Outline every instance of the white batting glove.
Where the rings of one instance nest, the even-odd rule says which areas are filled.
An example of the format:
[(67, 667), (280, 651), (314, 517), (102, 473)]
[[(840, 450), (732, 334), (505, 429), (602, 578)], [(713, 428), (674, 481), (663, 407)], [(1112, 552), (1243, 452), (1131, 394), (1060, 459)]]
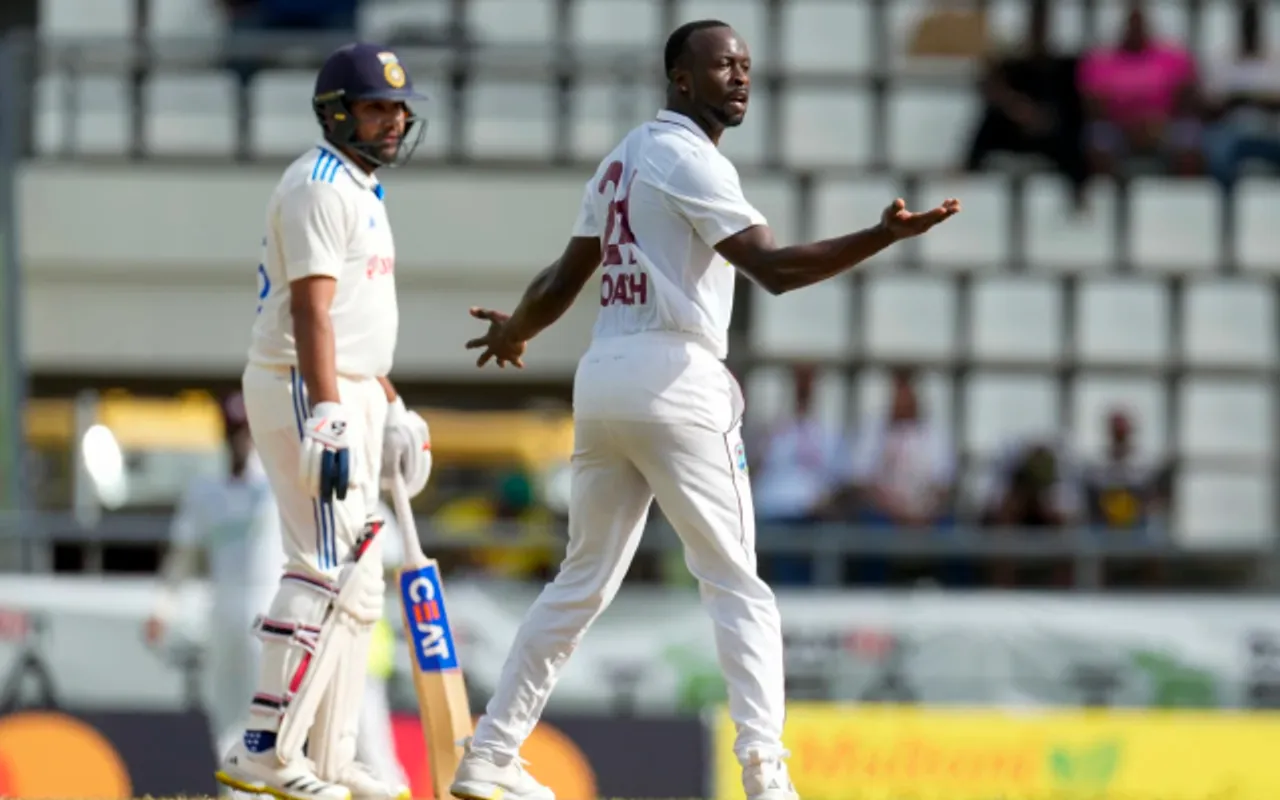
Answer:
[(384, 435), (382, 458), (382, 487), (390, 491), (397, 473), (402, 477), (410, 497), (416, 496), (424, 489), (428, 481), (433, 462), (430, 446), (430, 435), (427, 423), (420, 415), (407, 409), (402, 399), (398, 397), (389, 406)]
[(301, 447), (300, 476), (303, 488), (314, 498), (322, 500), (344, 500), (347, 494), (352, 468), (352, 453), (349, 449), (350, 438), (348, 416), (340, 403), (323, 402), (315, 405), (310, 416), (304, 424), (304, 433)]

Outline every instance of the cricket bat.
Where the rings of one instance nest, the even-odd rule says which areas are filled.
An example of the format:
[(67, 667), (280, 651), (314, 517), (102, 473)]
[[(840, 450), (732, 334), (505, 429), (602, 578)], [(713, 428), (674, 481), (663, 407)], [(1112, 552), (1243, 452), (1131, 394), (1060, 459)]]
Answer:
[(449, 787), (463, 753), (462, 742), (473, 734), (472, 719), (464, 679), (451, 630), (438, 563), (423, 554), (403, 477), (395, 475), (392, 491), (394, 509), (404, 544), (405, 563), (397, 574), (407, 641), (410, 647), (411, 669), (426, 746), (435, 798), (445, 800), (450, 797)]

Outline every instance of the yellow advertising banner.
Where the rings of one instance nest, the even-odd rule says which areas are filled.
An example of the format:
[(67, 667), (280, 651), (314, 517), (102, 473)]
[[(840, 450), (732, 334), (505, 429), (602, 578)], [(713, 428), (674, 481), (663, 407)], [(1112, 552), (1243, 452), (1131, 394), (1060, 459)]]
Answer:
[[(1280, 714), (1185, 711), (1009, 711), (962, 708), (921, 708), (848, 704), (789, 704), (783, 741), (791, 753), (787, 766), (803, 800), (1280, 800)], [(720, 709), (715, 720), (715, 800), (742, 800), (741, 769), (733, 752), (735, 729), (725, 710)]]

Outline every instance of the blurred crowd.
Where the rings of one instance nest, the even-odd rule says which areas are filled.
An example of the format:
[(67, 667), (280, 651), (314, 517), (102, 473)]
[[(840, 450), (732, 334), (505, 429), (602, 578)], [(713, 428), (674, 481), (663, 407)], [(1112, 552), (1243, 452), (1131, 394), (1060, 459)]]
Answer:
[(1246, 167), (1280, 168), (1280, 135), (1274, 114), (1280, 107), (1280, 66), (1266, 48), (1264, 4), (1258, 0), (1239, 2), (1236, 51), (1202, 64), (1184, 43), (1155, 28), (1142, 2), (1129, 2), (1122, 28), (1083, 52), (1065, 52), (1052, 46), (1051, 0), (1029, 0), (1029, 28), (1023, 42), (990, 56), (979, 87), (985, 102), (985, 110), (972, 136), (963, 167), (971, 172), (988, 167), (995, 152), (1033, 155), (1045, 159), (1072, 184), (1077, 210), (1086, 207), (1086, 185), (1093, 176), (1121, 176), (1138, 171), (1187, 176), (1208, 175), (1229, 192)]
[[(822, 523), (849, 523), (851, 535), (946, 536), (975, 523), (993, 534), (1037, 538), (1074, 529), (1089, 529), (1097, 535), (1147, 541), (1164, 536), (1171, 491), (1168, 466), (1141, 461), (1135, 446), (1139, 420), (1120, 406), (1107, 412), (1105, 452), (1095, 458), (1071, 451), (1062, 438), (1051, 433), (1009, 442), (991, 462), (966, 465), (964, 472), (985, 476), (977, 491), (968, 493), (958, 480), (957, 451), (945, 428), (922, 404), (914, 371), (902, 367), (893, 373), (887, 411), (844, 431), (821, 422), (814, 410), (815, 369), (802, 364), (793, 370), (794, 406), (788, 414), (756, 432), (751, 467), (756, 512), (761, 525), (790, 525), (797, 535), (822, 530)], [(1000, 586), (1070, 586), (1072, 578), (1066, 565), (1044, 567), (994, 560), (980, 566), (948, 564), (924, 573), (940, 582)], [(762, 568), (776, 584), (803, 584), (812, 582), (814, 565), (809, 558), (781, 556), (763, 560)], [(850, 558), (844, 572), (846, 582), (872, 586), (892, 580), (890, 565), (878, 559)]]

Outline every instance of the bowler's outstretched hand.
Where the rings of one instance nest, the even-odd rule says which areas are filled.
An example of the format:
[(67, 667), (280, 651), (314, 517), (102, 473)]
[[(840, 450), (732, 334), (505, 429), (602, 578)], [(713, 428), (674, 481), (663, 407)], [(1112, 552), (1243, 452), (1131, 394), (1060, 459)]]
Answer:
[(477, 361), (477, 367), (483, 367), (491, 358), (500, 368), (504, 368), (509, 363), (518, 368), (524, 368), (522, 358), (527, 346), (527, 342), (512, 338), (508, 333), (506, 325), (511, 316), (502, 312), (472, 306), (469, 313), (475, 318), (489, 322), (489, 329), (484, 336), (466, 342), (466, 349), (486, 348)]
[(882, 215), (881, 224), (898, 240), (920, 235), (953, 216), (961, 210), (960, 201), (955, 198), (948, 198), (939, 206), (924, 212), (911, 212), (906, 209), (905, 200), (898, 198), (886, 208)]

